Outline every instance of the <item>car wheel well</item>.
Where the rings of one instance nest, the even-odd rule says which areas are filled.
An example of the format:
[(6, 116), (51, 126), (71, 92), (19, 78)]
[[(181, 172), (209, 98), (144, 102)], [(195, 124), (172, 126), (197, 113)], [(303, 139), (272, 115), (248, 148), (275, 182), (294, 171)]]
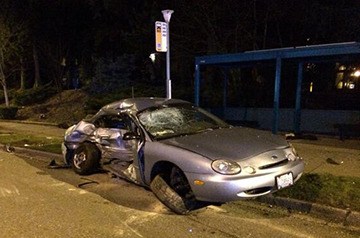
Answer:
[(174, 164), (170, 162), (164, 161), (159, 161), (161, 162), (157, 162), (153, 167), (151, 173), (150, 181), (152, 181), (158, 174), (162, 174), (162, 177), (166, 180), (168, 180), (170, 175), (171, 169), (173, 166), (179, 167)]

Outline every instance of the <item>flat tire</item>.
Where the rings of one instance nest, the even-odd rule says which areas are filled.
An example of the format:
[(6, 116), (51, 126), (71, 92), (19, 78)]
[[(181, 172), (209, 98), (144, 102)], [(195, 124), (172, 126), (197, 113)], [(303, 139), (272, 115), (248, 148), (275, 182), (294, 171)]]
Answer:
[(155, 176), (150, 185), (150, 187), (153, 192), (158, 199), (166, 206), (171, 210), (177, 214), (184, 215), (186, 214), (191, 210), (187, 209), (187, 208), (185, 203), (182, 197), (173, 190), (166, 182), (162, 177), (161, 174), (159, 174)]

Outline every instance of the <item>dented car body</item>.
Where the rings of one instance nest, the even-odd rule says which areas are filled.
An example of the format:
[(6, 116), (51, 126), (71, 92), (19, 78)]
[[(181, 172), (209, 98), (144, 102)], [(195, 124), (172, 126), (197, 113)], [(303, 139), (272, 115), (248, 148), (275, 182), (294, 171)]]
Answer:
[(182, 100), (155, 98), (134, 98), (123, 100), (106, 105), (94, 116), (88, 120), (83, 120), (69, 128), (66, 132), (63, 147), (64, 160), (79, 174), (90, 174), (100, 167), (122, 178), (143, 186), (150, 187), (156, 196), (167, 206), (176, 213), (184, 214), (191, 210), (210, 203), (223, 203), (240, 199), (260, 196), (268, 194), (292, 185), (300, 178), (304, 169), (304, 163), (290, 144), (280, 136), (264, 131), (243, 127), (235, 127), (231, 126), (204, 110)]

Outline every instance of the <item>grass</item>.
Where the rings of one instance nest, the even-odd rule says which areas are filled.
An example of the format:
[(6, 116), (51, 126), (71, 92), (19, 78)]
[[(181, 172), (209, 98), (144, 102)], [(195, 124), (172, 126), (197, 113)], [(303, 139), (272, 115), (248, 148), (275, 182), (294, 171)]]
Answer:
[(273, 195), (278, 196), (287, 197), (331, 206), (344, 209), (349, 208), (352, 210), (360, 211), (360, 177), (335, 176), (327, 173), (323, 174), (311, 173), (307, 173), (309, 174), (304, 174), (302, 178), (293, 186), (289, 188), (279, 191)]
[(0, 133), (0, 143), (3, 144), (9, 144), (12, 146), (19, 147), (23, 147), (37, 150), (49, 152), (54, 153), (61, 153), (61, 146), (62, 140), (58, 138), (49, 137), (43, 136), (25, 135), (12, 133), (6, 133), (4, 134)]

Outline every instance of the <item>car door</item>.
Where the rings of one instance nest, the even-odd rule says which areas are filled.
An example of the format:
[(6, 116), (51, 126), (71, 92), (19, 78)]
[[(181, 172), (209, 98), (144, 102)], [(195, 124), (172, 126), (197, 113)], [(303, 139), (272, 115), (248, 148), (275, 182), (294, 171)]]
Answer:
[(105, 115), (97, 119), (94, 124), (96, 128), (94, 134), (95, 140), (98, 144), (101, 149), (102, 155), (102, 163), (109, 163), (112, 161), (125, 162), (129, 162), (133, 161), (136, 154), (137, 144), (136, 140), (123, 140), (125, 133), (130, 132), (134, 129), (133, 123), (131, 119), (128, 115), (124, 114), (120, 114), (118, 115)]
[(137, 184), (144, 185), (143, 174), (143, 167), (144, 160), (143, 151), (144, 141), (141, 137), (140, 129), (128, 114), (120, 114), (118, 115), (105, 115), (97, 119), (94, 123), (96, 129), (94, 133), (95, 139), (101, 149), (102, 155), (101, 161), (103, 168), (118, 176), (125, 178)]

